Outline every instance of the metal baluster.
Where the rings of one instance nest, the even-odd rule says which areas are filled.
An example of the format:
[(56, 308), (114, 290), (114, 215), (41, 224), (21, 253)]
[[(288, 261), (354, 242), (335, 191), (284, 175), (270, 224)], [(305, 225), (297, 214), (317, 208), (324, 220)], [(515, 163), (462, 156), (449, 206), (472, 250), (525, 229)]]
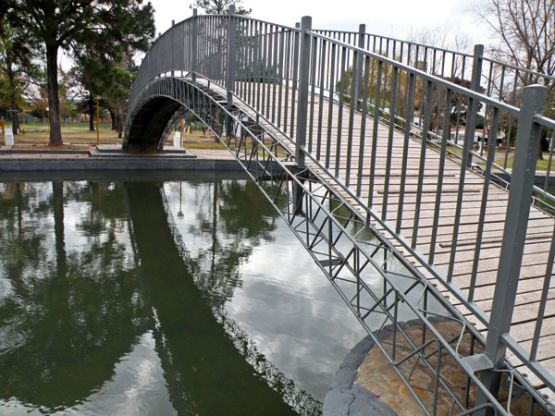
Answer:
[(285, 47), (285, 43), (288, 35), (287, 34), (288, 32), (283, 28), (280, 33), (279, 52), (278, 70), (279, 76), (278, 75), (279, 83), (278, 92), (277, 125), (281, 129), (282, 112), (283, 88), (283, 84), (285, 80), (285, 64), (284, 59)]
[[(272, 108), (271, 120), (274, 124), (276, 120), (276, 106), (277, 96), (276, 98), (277, 90), (277, 80), (273, 78), (277, 76), (279, 80), (278, 74), (279, 68), (278, 58), (279, 42), (281, 38), (280, 34), (281, 32), (281, 28), (275, 27), (272, 38), (273, 38), (272, 46), (273, 50), (273, 55), (272, 62), (273, 60), (272, 70)], [(276, 73), (273, 73), (275, 69)]]
[(331, 52), (330, 56), (331, 68), (329, 73), (330, 75), (330, 82), (328, 86), (330, 96), (328, 104), (328, 120), (327, 127), (326, 150), (326, 161), (325, 166), (328, 170), (330, 167), (331, 145), (332, 131), (334, 100), (335, 69), (336, 55), (336, 45), (334, 42), (331, 46)]
[[(295, 109), (298, 98), (297, 93), (297, 87), (299, 67), (299, 39), (300, 35), (299, 31), (295, 31), (294, 36), (293, 54), (292, 81), (291, 94), (292, 92), (291, 111), (291, 117), (290, 136), (293, 136), (295, 127), (295, 121), (296, 113)], [(300, 27), (297, 22), (296, 27), (298, 28)]]
[(357, 175), (357, 186), (356, 193), (357, 197), (361, 197), (362, 177), (364, 166), (366, 143), (365, 145), (366, 128), (368, 105), (368, 87), (370, 80), (369, 78), (370, 74), (370, 62), (371, 58), (368, 56), (364, 56), (364, 74), (362, 86), (362, 94), (361, 105), (362, 109), (361, 120), (361, 126), (359, 144), (359, 153)]
[(397, 67), (393, 67), (393, 77), (391, 82), (389, 122), (388, 137), (387, 147), (386, 168), (384, 182), (384, 186), (382, 208), (382, 219), (386, 220), (387, 216), (388, 198), (391, 172), (391, 168), (393, 153), (393, 142), (395, 125), (396, 107), (396, 98), (398, 85), (399, 71)]
[(305, 165), (305, 153), (307, 122), (308, 100), (308, 95), (310, 67), (311, 37), (310, 33), (312, 21), (310, 16), (303, 16), (301, 21), (300, 44), (299, 77), (298, 100), (296, 131), (296, 159), (297, 165), (302, 169)]
[(495, 145), (497, 139), (497, 135), (499, 116), (499, 109), (495, 107), (493, 108), (492, 123), (492, 128), (491, 135), (488, 139), (488, 153), (485, 172), (484, 173), (484, 184), (482, 192), (482, 197), (478, 222), (477, 236), (476, 236), (473, 262), (469, 288), (468, 301), (473, 302), (478, 271), (480, 251), (481, 250), (483, 233), (485, 225), (485, 221), (489, 190), (489, 186), (491, 175), (491, 168), (495, 158)]
[(445, 109), (444, 114), (442, 138), (440, 152), (437, 183), (435, 198), (434, 215), (430, 243), (428, 262), (429, 264), (433, 264), (435, 257), (436, 245), (440, 216), (440, 210), (442, 194), (444, 173), (446, 158), (447, 143), (449, 139), (449, 135), (450, 115), (449, 111), (451, 107), (452, 92), (449, 88), (446, 90), (445, 101)]
[(555, 227), (552, 232), (553, 236), (551, 240), (550, 250), (548, 256), (545, 276), (537, 316), (530, 352), (530, 361), (536, 361), (539, 343), (541, 338), (542, 327), (545, 315), (549, 293), (551, 285), (553, 269), (553, 265), (555, 254)]
[[(504, 166), (507, 170), (508, 166), (508, 158), (510, 147), (510, 139), (512, 135), (513, 121), (513, 117), (509, 116), (507, 132), (508, 130), (509, 138), (507, 141), (507, 144), (505, 153)], [(510, 104), (515, 105), (518, 82), (519, 75), (519, 71), (516, 70), (514, 78)]]
[(310, 80), (309, 82), (311, 86), (310, 91), (310, 99), (309, 124), (308, 147), (308, 152), (312, 154), (313, 148), (314, 124), (315, 102), (316, 86), (317, 88), (316, 71), (318, 66), (322, 63), (317, 61), (318, 57), (317, 53), (321, 51), (321, 42), (316, 38), (315, 38), (312, 40), (314, 44), (311, 51), (311, 61)]
[[(372, 140), (371, 155), (370, 177), (369, 188), (368, 203), (368, 207), (373, 207), (373, 199), (375, 175), (375, 170), (377, 155), (378, 132), (380, 112), (379, 111), (379, 99), (381, 92), (381, 87), (382, 69), (383, 63), (380, 59), (378, 62), (376, 91), (374, 103), (373, 128)], [(369, 221), (369, 217), (367, 217), (367, 222)]]
[[(483, 56), (484, 46), (480, 44), (474, 45), (474, 50), (472, 70), (471, 85), (470, 85), (472, 90), (479, 92), (482, 69)], [(475, 109), (469, 105), (470, 110), (467, 109), (466, 123), (467, 129), (469, 124), (471, 128), (470, 133), (472, 135), (472, 139), (474, 142), (476, 119), (477, 107)], [(470, 153), (467, 158), (467, 167), (472, 167), (472, 153)], [(476, 104), (476, 101), (472, 99), (472, 103)], [(482, 148), (483, 146), (484, 136), (482, 138)], [(473, 111), (471, 112), (469, 118), (469, 111)]]
[(283, 121), (283, 131), (287, 132), (289, 117), (288, 119), (289, 98), (291, 91), (290, 85), (291, 73), (291, 65), (292, 43), (292, 37), (295, 36), (295, 32), (289, 30), (287, 34), (286, 57), (286, 62), (285, 66), (286, 70), (285, 89), (284, 112)]
[(402, 225), (406, 178), (407, 176), (408, 150), (414, 114), (413, 112), (415, 101), (416, 79), (416, 75), (411, 72), (408, 75), (408, 81), (407, 96), (405, 108), (404, 138), (403, 143), (403, 149), (401, 163), (400, 185), (396, 227), (396, 233), (400, 234)]
[(432, 82), (428, 80), (426, 83), (426, 99), (424, 113), (424, 118), (421, 141), (421, 145), (418, 182), (417, 184), (415, 210), (411, 242), (411, 247), (415, 248), (417, 244), (418, 231), (420, 216), (421, 203), (422, 199), (423, 187), (425, 172), (426, 150), (428, 145), (427, 141), (431, 122), (431, 113), (433, 101), (433, 86)]
[(326, 62), (326, 53), (328, 46), (328, 42), (324, 40), (320, 45), (321, 50), (320, 69), (320, 78), (319, 83), (320, 88), (319, 101), (318, 111), (317, 134), (317, 142), (316, 157), (319, 161), (321, 157), (322, 135), (323, 109), (325, 94), (324, 96), (325, 84), (325, 80)]
[(335, 166), (335, 176), (338, 177), (339, 175), (341, 152), (342, 124), (344, 103), (344, 96), (345, 82), (346, 72), (347, 52), (348, 54), (347, 48), (341, 46), (341, 63), (340, 72), (339, 95), (339, 103), (337, 125), (336, 137), (337, 139), (336, 143)]
[(353, 134), (355, 112), (357, 108), (358, 94), (358, 87), (360, 74), (359, 63), (359, 56), (356, 50), (353, 55), (353, 63), (352, 68), (350, 98), (349, 112), (348, 129), (347, 142), (346, 179), (345, 183), (347, 187), (350, 186), (351, 162), (352, 156)]
[(552, 164), (554, 149), (555, 151), (555, 129), (553, 129), (553, 132), (550, 140), (549, 149), (549, 156), (547, 166), (546, 174), (544, 184), (544, 191), (547, 191), (548, 188), (550, 183), (550, 177)]

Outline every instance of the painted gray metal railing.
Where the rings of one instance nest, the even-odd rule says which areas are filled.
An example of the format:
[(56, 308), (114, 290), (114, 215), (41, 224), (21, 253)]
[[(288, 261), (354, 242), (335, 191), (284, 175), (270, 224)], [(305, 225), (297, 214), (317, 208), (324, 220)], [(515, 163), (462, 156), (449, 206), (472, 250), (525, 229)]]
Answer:
[[(525, 86), (537, 83), (551, 87), (555, 82), (555, 77), (512, 65), (491, 57), (484, 56), (483, 51), (479, 53), (469, 53), (441, 47), (374, 34), (366, 33), (366, 26), (361, 24), (358, 31), (316, 30), (314, 31), (341, 42), (373, 52), (425, 71), (442, 78), (453, 80), (465, 81), (468, 86), (474, 77), (474, 73), (477, 68), (480, 74), (480, 83), (486, 95), (494, 97), (502, 101), (512, 104), (518, 103), (518, 92)], [(474, 60), (483, 61), (478, 67), (474, 67)]]
[[(141, 66), (128, 104), (131, 115), (143, 90), (157, 78), (170, 76), (190, 78), (210, 87), (210, 83), (227, 90), (225, 100), (230, 106), (236, 99), (256, 111), (256, 122), (271, 126), (284, 134), (296, 148), (295, 158), (298, 166), (307, 165), (333, 182), (364, 211), (367, 225), (376, 226), (410, 253), (463, 307), (479, 324), (491, 329), (485, 342), (484, 362), (494, 366), (490, 372), (492, 387), (505, 364), (506, 349), (548, 388), (553, 389), (553, 376), (537, 360), (545, 313), (553, 307), (551, 279), (555, 242), (551, 236), (551, 249), (540, 262), (546, 271), (535, 280), (542, 283), (536, 292), (540, 298), (534, 323), (534, 335), (527, 345), (516, 342), (509, 334), (519, 276), (527, 274), (519, 262), (523, 254), (533, 177), (536, 167), (534, 157), (542, 130), (555, 128), (553, 120), (540, 116), (546, 88), (536, 86), (523, 89), (521, 108), (372, 51), (340, 41), (310, 30), (309, 20), (305, 18), (303, 28), (291, 28), (263, 21), (235, 16), (198, 16), (181, 22), (157, 40)], [(511, 184), (507, 218), (495, 279), (495, 299), (491, 314), (487, 315), (475, 302), (480, 262), (480, 247), (487, 245), (484, 226), (489, 209), (487, 196), (501, 184)], [(457, 280), (454, 267), (460, 242), (461, 214), (465, 195), (477, 193), (465, 182), (470, 166), (481, 171), (484, 181), (479, 192), (475, 248), (469, 257), (471, 272), (465, 287)], [(487, 121), (490, 142), (495, 144), (505, 121), (511, 119), (518, 128), (514, 167), (510, 173), (496, 162), (496, 146), (489, 146), (487, 155), (474, 147), (477, 119), (481, 113)], [(436, 263), (441, 211), (446, 206), (453, 207), (455, 223), (443, 240), (451, 243), (449, 261), (441, 268)], [(444, 193), (443, 185), (448, 153), (461, 160), (457, 183), (452, 192)], [(427, 219), (430, 238), (419, 234), (420, 216), (423, 205), (433, 206), (434, 218)], [(416, 170), (407, 164), (409, 145), (419, 142), (419, 162)], [(430, 185), (426, 159), (438, 154), (440, 163), (434, 168), (435, 179)], [(417, 186), (414, 195), (404, 195), (411, 181)], [(377, 165), (384, 161), (383, 176), (376, 176)], [(402, 147), (392, 145), (400, 133)], [(393, 159), (400, 154), (399, 166), (393, 166)], [(452, 130), (461, 131), (461, 138), (452, 135)], [(405, 209), (411, 203), (413, 211)], [(385, 153), (379, 154), (380, 144)]]
[[(545, 85), (551, 98), (546, 104), (546, 110), (555, 115), (555, 76), (542, 74), (532, 70), (518, 67), (485, 55), (482, 47), (475, 47), (473, 53), (469, 53), (375, 34), (367, 33), (365, 25), (360, 25), (359, 31), (316, 30), (316, 32), (344, 43), (376, 53), (474, 90), (511, 105), (520, 107), (523, 88), (528, 85), (537, 84)], [(547, 199), (554, 205), (553, 188), (555, 183), (553, 157), (555, 149), (555, 131), (546, 128), (540, 142), (538, 169), (535, 191), (540, 201)], [(512, 168), (517, 126), (517, 119), (509, 117), (501, 121), (502, 135), (496, 134), (495, 140), (501, 149), (494, 162), (498, 169), (503, 169), (507, 175)], [(491, 122), (483, 112), (479, 112), (480, 137), (477, 145), (481, 158), (487, 158), (487, 153)], [(457, 129), (452, 132), (453, 146), (462, 149), (463, 133)], [(461, 108), (457, 107), (456, 112), (457, 120), (461, 119)]]
[[(330, 91), (337, 84), (339, 107), (337, 117), (339, 123), (343, 119), (349, 126), (344, 137), (337, 137), (338, 144), (342, 139), (347, 141), (347, 151), (341, 156), (341, 146), (337, 145), (334, 156), (335, 164), (329, 162), (330, 149), (324, 150), (316, 143), (315, 154), (325, 153), (325, 167), (333, 170), (336, 177), (341, 177), (338, 162), (342, 156), (347, 158), (346, 171), (342, 179), (347, 187), (356, 175), (356, 196), (361, 197), (362, 176), (365, 170), (360, 162), (364, 160), (366, 113), (373, 111), (374, 124), (371, 138), (374, 149), (378, 147), (380, 140), (376, 121), (382, 116), (388, 119), (388, 135), (382, 198), (379, 198), (375, 175), (379, 154), (371, 154), (366, 205), (370, 208), (369, 218), (395, 222), (392, 234), (404, 234), (400, 241), (407, 250), (416, 250), (415, 256), (457, 296), (487, 328), (498, 328), (503, 335), (493, 347), (493, 330), (489, 334), (486, 353), (492, 359), (507, 347), (534, 371), (538, 368), (534, 354), (527, 355), (524, 349), (508, 335), (516, 296), (519, 277), (523, 272), (519, 263), (513, 264), (510, 272), (505, 271), (505, 265), (522, 259), (526, 227), (520, 229), (517, 237), (511, 234), (519, 221), (528, 221), (530, 197), (521, 188), (511, 189), (511, 194), (529, 207), (517, 210), (515, 202), (509, 202), (506, 226), (499, 260), (496, 289), (508, 289), (510, 293), (496, 291), (493, 309), (489, 317), (474, 306), (482, 245), (486, 245), (484, 234), (485, 221), (488, 210), (488, 195), (506, 171), (495, 164), (495, 146), (491, 146), (487, 159), (473, 148), (478, 111), (480, 107), (491, 123), (491, 141), (495, 144), (502, 119), (513, 119), (519, 130), (520, 152), (516, 152), (518, 159), (528, 155), (526, 161), (520, 160), (510, 179), (511, 184), (521, 186), (519, 180), (527, 177), (526, 191), (531, 193), (535, 168), (535, 157), (542, 128), (553, 128), (552, 121), (538, 116), (543, 110), (545, 94), (535, 94), (539, 104), (529, 103), (521, 109), (407, 66), (373, 53), (339, 42), (332, 43), (323, 35), (313, 35), (312, 42), (317, 50), (325, 51), (329, 48), (329, 61), (314, 59), (315, 68), (341, 68), (337, 71), (323, 69), (324, 79), (315, 79), (314, 87)], [(463, 202), (468, 186), (464, 180), (473, 158), (478, 161), (486, 179), (482, 188), (474, 253), (470, 259), (472, 264), (470, 277), (462, 294), (454, 285)], [(443, 192), (445, 158), (450, 146), (457, 144), (450, 134), (453, 128), (462, 130), (461, 166), (454, 204), (454, 224), (449, 238), (451, 247), (448, 264), (441, 270), (434, 264), (440, 227), (439, 220), (444, 201), (450, 199)], [(434, 220), (431, 226), (431, 237), (429, 241), (418, 234), (425, 182), (425, 161), (430, 145), (436, 145), (441, 156), (434, 188)], [(421, 146), (416, 195), (413, 202), (416, 206), (410, 226), (403, 232), (405, 191), (410, 175), (407, 170), (407, 152), (409, 139), (413, 134), (425, 136)], [(530, 351), (537, 352), (546, 308), (554, 303), (549, 298), (553, 257), (550, 251), (540, 261), (546, 268), (539, 306), (535, 320), (536, 328)], [(399, 127), (405, 135), (397, 209), (390, 214), (390, 192), (392, 177), (393, 137)], [(353, 106), (341, 106), (347, 100), (359, 103), (362, 116), (358, 125), (353, 124)], [(553, 390), (553, 376), (543, 369), (535, 373)], [(355, 158), (350, 154), (355, 132), (359, 132), (359, 153)], [(517, 252), (506, 252), (506, 246), (517, 244)], [(459, 116), (461, 107), (465, 107), (465, 123)], [(358, 160), (359, 166), (349, 166), (349, 160)], [(361, 81), (368, 89), (360, 91), (358, 85)], [(531, 118), (531, 123), (523, 125), (525, 118)], [(545, 231), (553, 236), (552, 226)], [(498, 303), (505, 306), (496, 310)], [(544, 87), (530, 87), (539, 90)]]

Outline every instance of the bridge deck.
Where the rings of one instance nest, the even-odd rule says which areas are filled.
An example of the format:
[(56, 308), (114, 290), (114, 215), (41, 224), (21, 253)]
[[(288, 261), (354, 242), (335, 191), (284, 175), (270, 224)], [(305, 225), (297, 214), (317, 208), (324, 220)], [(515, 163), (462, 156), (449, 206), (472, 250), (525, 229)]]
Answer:
[[(341, 129), (338, 122), (339, 106), (336, 102), (330, 108), (328, 100), (322, 107), (322, 124), (318, 126), (319, 98), (315, 97), (313, 103), (309, 102), (308, 120), (312, 119), (312, 130), (307, 133), (312, 143), (312, 153), (316, 154), (318, 131), (331, 133), (329, 168), (341, 182), (346, 183), (349, 154), (351, 167), (349, 185), (353, 192), (359, 187), (361, 201), (372, 199), (371, 209), (380, 217), (384, 217), (395, 227), (397, 215), (401, 214), (401, 237), (410, 242), (413, 237), (416, 218), (416, 250), (427, 260), (430, 252), (441, 154), (427, 146), (422, 154), (421, 140), (409, 138), (407, 150), (406, 181), (402, 208), (399, 212), (403, 148), (405, 141), (403, 133), (395, 130), (389, 143), (389, 127), (379, 122), (377, 129), (376, 149), (372, 148), (374, 122), (371, 116), (366, 117), (362, 165), (364, 174), (358, 177), (357, 170), (360, 155), (361, 129), (362, 114), (353, 111), (353, 133), (350, 153), (348, 147), (349, 117), (350, 111), (347, 105), (343, 104)], [(530, 213), (521, 275), (511, 331), (513, 338), (527, 348), (531, 343), (538, 314), (539, 302), (555, 223), (554, 218), (532, 206)], [(508, 201), (508, 191), (492, 183), (487, 186), (487, 199), (482, 243), (479, 248), (474, 302), (487, 314), (491, 309)], [(466, 294), (469, 290), (478, 233), (478, 220), (485, 184), (484, 177), (467, 169), (465, 178), (459, 229), (453, 272), (453, 283)], [(444, 166), (437, 236), (433, 266), (441, 275), (447, 276), (450, 259), (461, 168), (459, 161), (447, 158)], [(552, 279), (538, 350), (538, 362), (555, 374), (555, 295), (555, 279)], [(272, 103), (279, 103), (279, 98), (270, 100), (264, 112), (268, 118), (291, 119), (291, 95), (286, 87), (282, 89), (282, 108), (273, 108)], [(435, 279), (422, 263), (414, 257), (393, 238), (391, 242), (426, 278)], [(267, 120), (260, 119), (260, 123), (294, 150), (294, 144), (289, 140), (296, 127), (289, 125), (287, 135), (279, 131)], [(485, 326), (445, 290), (444, 295), (458, 307), (480, 331), (486, 332)], [(420, 210), (417, 205), (418, 179), (422, 161), (423, 175)], [(365, 208), (338, 187), (333, 185), (362, 214)], [(321, 161), (326, 160), (327, 134), (321, 133)], [(237, 98), (235, 104), (254, 118), (257, 113)], [(374, 189), (370, 189), (371, 157), (375, 153)], [(211, 84), (211, 88), (225, 96), (224, 88)], [(541, 388), (543, 384), (528, 373), (532, 383)], [(306, 161), (313, 171), (323, 173), (315, 164)], [(387, 233), (376, 221), (373, 226), (380, 232)], [(516, 367), (520, 364), (515, 357), (510, 357)], [(552, 391), (545, 389), (543, 393), (552, 396)], [(331, 125), (328, 125), (328, 116), (331, 109)], [(238, 85), (238, 90), (246, 86)], [(391, 164), (387, 162), (389, 153)]]

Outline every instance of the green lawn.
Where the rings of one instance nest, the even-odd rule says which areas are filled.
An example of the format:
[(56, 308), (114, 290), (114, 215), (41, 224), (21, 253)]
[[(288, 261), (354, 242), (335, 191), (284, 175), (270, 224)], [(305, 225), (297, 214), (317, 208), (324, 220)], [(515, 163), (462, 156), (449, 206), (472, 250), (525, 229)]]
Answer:
[[(546, 171), (548, 166), (549, 158), (549, 153), (545, 152), (543, 154), (543, 160), (538, 160), (536, 166), (536, 171)], [(495, 159), (495, 163), (503, 167), (505, 163), (505, 149), (496, 149)], [(512, 169), (513, 165), (514, 155), (514, 150), (510, 149), (507, 158), (507, 169)], [(454, 146), (448, 146), (448, 152), (460, 156), (462, 155), (462, 149), (458, 148)], [(484, 159), (487, 159), (488, 152), (484, 151), (483, 155)], [(555, 159), (552, 164), (551, 169), (555, 169)]]
[[(89, 126), (87, 121), (82, 123), (62, 123), (62, 136), (65, 148), (78, 148), (96, 144), (97, 140), (96, 132), (89, 131)], [(44, 146), (48, 145), (49, 139), (49, 127), (47, 123), (35, 122), (23, 124), (21, 127), (21, 134), (15, 136), (14, 140), (16, 147), (40, 146)], [(184, 147), (191, 149), (225, 149), (222, 145), (209, 136), (205, 136), (201, 131), (194, 130), (192, 134), (185, 134), (184, 139)], [(100, 126), (99, 140), (101, 144), (121, 144), (123, 139), (117, 138), (117, 132), (111, 130), (111, 124), (103, 122)], [(1, 134), (0, 135), (0, 144), (4, 144)]]
[[(537, 160), (536, 167), (536, 171), (546, 171), (548, 167), (549, 159), (549, 153), (544, 151), (542, 160)], [(510, 149), (507, 159), (507, 164), (506, 168), (511, 170), (513, 166), (514, 156), (514, 152)], [(502, 166), (504, 165), (505, 157), (505, 150), (501, 151), (496, 156), (496, 163)], [(555, 168), (555, 163), (552, 163), (551, 169)]]
[[(49, 128), (48, 123), (33, 122), (21, 125), (21, 133), (13, 138), (16, 146), (39, 145), (47, 145), (49, 141)], [(95, 132), (89, 131), (88, 123), (62, 123), (62, 137), (65, 145), (85, 145), (96, 144), (97, 137)], [(117, 144), (122, 143), (122, 139), (117, 139), (117, 132), (113, 131), (110, 124), (100, 124), (100, 143), (105, 144)]]

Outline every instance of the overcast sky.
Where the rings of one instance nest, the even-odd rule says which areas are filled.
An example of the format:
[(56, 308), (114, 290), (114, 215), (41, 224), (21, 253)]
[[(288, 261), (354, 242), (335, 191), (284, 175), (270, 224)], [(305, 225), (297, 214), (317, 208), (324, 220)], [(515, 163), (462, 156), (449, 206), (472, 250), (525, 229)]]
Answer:
[[(487, 43), (488, 38), (486, 29), (471, 11), (471, 1), (465, 0), (345, 0), (341, 1), (311, 0), (243, 0), (243, 6), (252, 9), (252, 16), (264, 20), (291, 26), (304, 15), (312, 15), (314, 28), (329, 28), (347, 30), (357, 30), (359, 23), (366, 23), (367, 32), (396, 37), (405, 38), (411, 33), (434, 30), (444, 32), (450, 32), (451, 36), (462, 34), (468, 38), (469, 46), (475, 43)], [(155, 9), (156, 28), (157, 32), (163, 32), (169, 28), (173, 19), (177, 22), (189, 17), (192, 13), (190, 6), (193, 0), (150, 0)]]

